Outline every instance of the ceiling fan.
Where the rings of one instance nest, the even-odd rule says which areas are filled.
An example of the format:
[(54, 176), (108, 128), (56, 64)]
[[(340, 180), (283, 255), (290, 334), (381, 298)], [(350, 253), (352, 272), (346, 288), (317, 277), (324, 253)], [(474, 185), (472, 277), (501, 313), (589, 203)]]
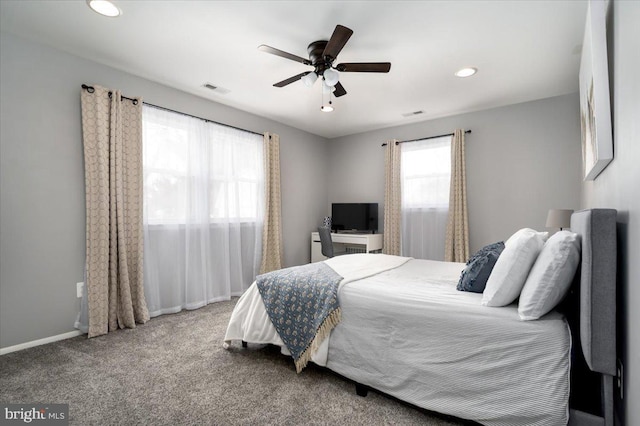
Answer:
[(337, 25), (330, 39), (312, 42), (307, 48), (309, 59), (304, 58), (266, 45), (259, 45), (259, 50), (314, 67), (314, 71), (307, 71), (274, 84), (275, 87), (283, 87), (301, 79), (305, 85), (311, 86), (319, 76), (323, 76), (323, 82), (336, 97), (344, 96), (347, 92), (339, 81), (339, 72), (361, 72), (384, 73), (389, 72), (391, 66), (390, 62), (366, 63), (340, 63), (334, 67), (333, 63), (353, 33), (351, 29), (341, 25)]

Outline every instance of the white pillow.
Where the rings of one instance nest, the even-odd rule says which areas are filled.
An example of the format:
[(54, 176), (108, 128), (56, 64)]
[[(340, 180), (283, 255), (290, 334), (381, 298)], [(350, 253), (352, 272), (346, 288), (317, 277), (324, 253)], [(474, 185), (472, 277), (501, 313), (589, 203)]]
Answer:
[(548, 232), (538, 232), (529, 228), (523, 228), (512, 235), (505, 243), (505, 248), (499, 257), (490, 275), (483, 293), (481, 304), (485, 306), (505, 306), (514, 302), (521, 292), (530, 270), (542, 248), (548, 236)]
[(570, 287), (580, 259), (580, 241), (578, 235), (569, 231), (560, 231), (553, 235), (545, 244), (529, 274), (521, 293), (518, 308), (519, 317), (523, 320), (536, 320), (552, 310), (564, 297)]

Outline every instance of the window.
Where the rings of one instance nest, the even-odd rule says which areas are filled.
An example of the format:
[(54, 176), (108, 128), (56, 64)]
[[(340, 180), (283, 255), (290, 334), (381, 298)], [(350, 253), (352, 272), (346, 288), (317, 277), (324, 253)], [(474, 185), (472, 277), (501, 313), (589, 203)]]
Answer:
[(451, 136), (446, 136), (405, 143), (401, 145), (402, 227), (402, 255), (418, 258), (437, 260), (444, 260), (444, 249), (449, 200), (449, 194), (451, 171)]
[(146, 217), (149, 224), (183, 223), (195, 219), (212, 223), (229, 221), (248, 222), (258, 222), (262, 209), (261, 200), (264, 182), (262, 136), (198, 119), (145, 106), (143, 111), (144, 187)]
[(402, 145), (401, 163), (402, 179), (402, 202), (404, 208), (447, 208), (449, 201), (449, 193), (451, 169), (451, 158), (450, 137), (446, 137), (413, 142)]

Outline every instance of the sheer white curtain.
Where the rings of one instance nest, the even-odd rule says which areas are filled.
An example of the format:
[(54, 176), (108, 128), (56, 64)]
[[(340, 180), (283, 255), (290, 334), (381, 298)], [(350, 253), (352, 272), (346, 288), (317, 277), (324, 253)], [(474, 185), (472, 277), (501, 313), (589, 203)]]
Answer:
[(143, 107), (144, 235), (144, 251), (145, 293), (150, 315), (155, 316), (187, 309), (193, 309), (243, 293), (255, 278), (261, 262), (264, 197), (263, 136), (148, 106)]
[(401, 144), (402, 226), (402, 255), (421, 259), (444, 260), (446, 231), (449, 205), (449, 198), (451, 167), (451, 136), (446, 136), (405, 143)]

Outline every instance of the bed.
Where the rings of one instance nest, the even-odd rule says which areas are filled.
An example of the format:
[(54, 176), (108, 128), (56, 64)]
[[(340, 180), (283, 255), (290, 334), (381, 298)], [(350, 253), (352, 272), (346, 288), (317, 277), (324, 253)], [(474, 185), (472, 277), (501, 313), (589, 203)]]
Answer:
[[(615, 328), (615, 210), (597, 209), (573, 213), (572, 230), (581, 236), (583, 261), (573, 287), (564, 305), (570, 307), (572, 300), (580, 306), (578, 315), (572, 312), (565, 315), (555, 310), (534, 321), (521, 321), (516, 304), (503, 307), (481, 306), (482, 294), (458, 291), (455, 287), (466, 264), (439, 262), (376, 254), (357, 254), (328, 259), (325, 263), (343, 278), (337, 290), (342, 319), (315, 349), (311, 357), (312, 361), (356, 382), (360, 394), (371, 388), (426, 409), (494, 426), (585, 424), (608, 424), (612, 406), (609, 402), (615, 367)], [(279, 345), (285, 355), (290, 353), (269, 318), (259, 291), (254, 283), (238, 302), (232, 314), (225, 338), (225, 346), (234, 341)], [(583, 359), (590, 370), (602, 375), (602, 387), (611, 390), (605, 396), (604, 409), (590, 413), (569, 409), (572, 365), (577, 357), (575, 348), (581, 345), (584, 353)]]

